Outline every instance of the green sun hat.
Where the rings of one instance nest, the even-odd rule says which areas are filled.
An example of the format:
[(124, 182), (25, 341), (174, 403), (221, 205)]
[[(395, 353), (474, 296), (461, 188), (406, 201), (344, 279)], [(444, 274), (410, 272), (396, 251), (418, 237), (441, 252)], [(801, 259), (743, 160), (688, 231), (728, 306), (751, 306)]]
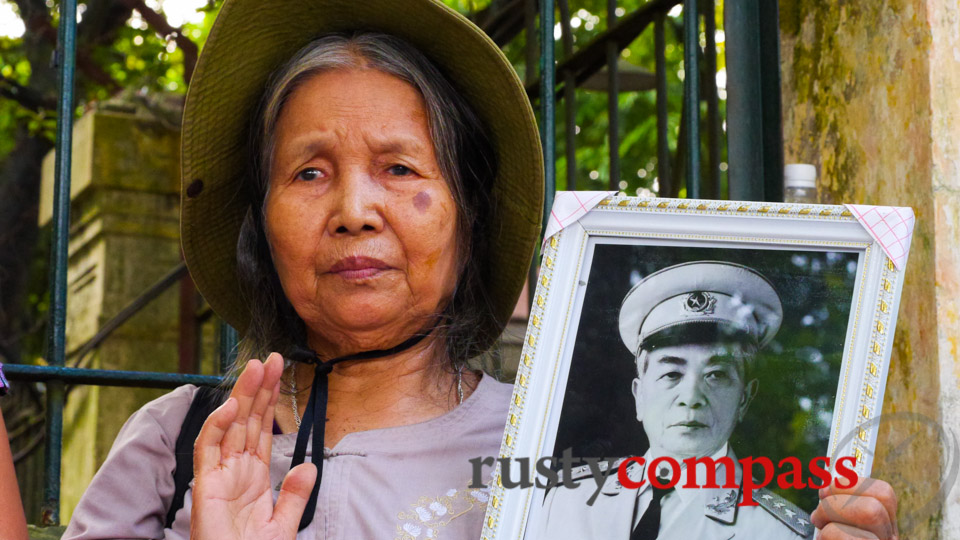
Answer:
[(436, 0), (226, 0), (202, 49), (187, 95), (182, 130), (181, 242), (184, 256), (195, 284), (212, 308), (243, 335), (251, 319), (237, 277), (236, 249), (240, 227), (250, 203), (243, 185), (248, 158), (249, 124), (272, 73), (308, 43), (321, 36), (335, 32), (374, 31), (393, 35), (408, 41), (433, 61), (468, 101), (488, 130), (500, 165), (493, 185), (494, 213), (489, 227), (492, 249), (483, 258), (491, 263), (481, 272), (497, 323), (481, 329), (482, 351), (491, 346), (511, 316), (526, 279), (542, 222), (544, 178), (540, 141), (535, 118), (522, 83), (497, 45), (469, 20)]

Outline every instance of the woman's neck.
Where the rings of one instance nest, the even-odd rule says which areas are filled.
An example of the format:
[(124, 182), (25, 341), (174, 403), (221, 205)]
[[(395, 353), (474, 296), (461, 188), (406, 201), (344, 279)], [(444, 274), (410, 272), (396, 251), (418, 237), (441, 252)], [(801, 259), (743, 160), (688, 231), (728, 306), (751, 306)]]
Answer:
[[(387, 357), (337, 363), (328, 377), (327, 423), (325, 441), (326, 447), (334, 447), (347, 433), (414, 424), (437, 417), (456, 407), (459, 402), (457, 387), (458, 374), (450, 369), (441, 339), (431, 336), (409, 349)], [(300, 416), (304, 413), (314, 375), (313, 366), (300, 364), (293, 370), (296, 374), (296, 401)], [(292, 417), (292, 396), (282, 396), (277, 411), (277, 420), (283, 432), (295, 431), (295, 422)], [(477, 384), (480, 376), (465, 368), (462, 372), (462, 387), (465, 400)]]

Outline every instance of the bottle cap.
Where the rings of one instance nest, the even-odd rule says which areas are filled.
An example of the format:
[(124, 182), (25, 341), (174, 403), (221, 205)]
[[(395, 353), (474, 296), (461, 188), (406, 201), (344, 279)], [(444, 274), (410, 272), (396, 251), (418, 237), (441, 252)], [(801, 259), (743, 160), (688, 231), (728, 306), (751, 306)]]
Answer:
[(787, 164), (784, 168), (784, 186), (788, 188), (816, 188), (816, 169), (814, 165), (810, 164)]

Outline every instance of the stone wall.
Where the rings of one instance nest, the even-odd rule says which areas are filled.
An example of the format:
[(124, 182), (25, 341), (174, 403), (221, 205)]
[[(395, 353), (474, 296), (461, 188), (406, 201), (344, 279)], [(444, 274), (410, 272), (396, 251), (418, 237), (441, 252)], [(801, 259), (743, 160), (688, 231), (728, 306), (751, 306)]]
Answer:
[[(960, 4), (954, 0), (859, 0), (832, 2), (780, 1), (784, 133), (786, 162), (816, 163), (819, 173), (819, 191), (822, 202), (913, 206), (918, 220), (907, 270), (883, 412), (892, 420), (881, 425), (874, 475), (892, 482), (900, 496), (900, 520), (905, 539), (960, 538), (960, 499), (956, 489), (945, 501), (942, 488), (950, 488), (956, 479), (957, 447), (950, 437), (960, 418), (960, 365), (958, 361), (960, 278), (960, 165)], [(892, 415), (905, 411), (918, 416)]]
[[(179, 263), (179, 130), (133, 108), (106, 105), (83, 116), (76, 124), (74, 135), (70, 251), (68, 282), (67, 350), (69, 355), (92, 336), (121, 309)], [(70, 390), (64, 413), (61, 516), (67, 523), (78, 500), (108, 452), (121, 426), (133, 411), (166, 391), (161, 390), (77, 385)], [(178, 363), (178, 289), (174, 286), (119, 328), (82, 366), (91, 368), (156, 371), (176, 371)], [(45, 159), (40, 215), (41, 225), (50, 219), (53, 178), (53, 153)], [(68, 358), (70, 366), (78, 359)]]

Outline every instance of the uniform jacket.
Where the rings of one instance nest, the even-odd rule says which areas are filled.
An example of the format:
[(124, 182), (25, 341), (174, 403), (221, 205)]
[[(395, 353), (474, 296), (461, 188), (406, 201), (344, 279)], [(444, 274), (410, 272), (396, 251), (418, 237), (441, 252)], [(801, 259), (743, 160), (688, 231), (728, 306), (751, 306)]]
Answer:
[[(812, 538), (814, 530), (807, 514), (785, 499), (765, 489), (756, 490), (753, 497), (759, 506), (737, 506), (743, 495), (739, 488), (701, 488), (679, 489), (664, 499), (658, 540), (728, 540), (732, 539), (793, 540)], [(581, 481), (581, 486), (572, 489), (561, 486), (551, 489), (545, 498), (539, 538), (553, 540), (629, 540), (634, 525), (646, 509), (652, 496), (649, 480), (639, 490), (629, 489), (621, 485), (615, 472), (608, 476), (592, 507), (586, 503), (597, 489), (588, 467), (573, 470), (573, 479)], [(647, 468), (632, 461), (627, 467), (627, 475), (636, 482), (645, 477)], [(736, 484), (741, 485), (741, 467), (731, 449), (726, 453), (736, 465)], [(717, 484), (724, 485), (724, 475), (718, 471)], [(625, 460), (618, 460), (612, 466), (617, 467)], [(685, 483), (685, 472), (678, 486)]]

